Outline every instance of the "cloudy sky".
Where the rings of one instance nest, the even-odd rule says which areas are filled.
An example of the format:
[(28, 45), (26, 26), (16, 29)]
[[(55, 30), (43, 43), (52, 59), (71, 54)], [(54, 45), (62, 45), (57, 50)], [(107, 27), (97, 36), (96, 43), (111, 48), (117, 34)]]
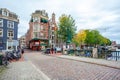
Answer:
[(95, 29), (99, 30), (102, 35), (110, 39), (110, 40), (117, 41), (117, 43), (120, 43), (120, 0), (0, 0), (0, 8), (6, 8), (13, 12), (15, 12), (19, 17), (20, 21), (19, 28), (19, 32), (18, 36), (20, 37), (20, 36), (25, 34), (29, 27), (28, 22), (29, 24), (30, 16), (35, 10), (45, 10), (48, 12), (49, 16), (50, 19), (53, 12), (56, 14), (56, 19), (58, 22), (58, 19), (61, 15), (65, 13), (65, 14), (69, 15), (69, 14), (74, 18), (76, 22), (77, 30), (78, 31), (81, 29)]

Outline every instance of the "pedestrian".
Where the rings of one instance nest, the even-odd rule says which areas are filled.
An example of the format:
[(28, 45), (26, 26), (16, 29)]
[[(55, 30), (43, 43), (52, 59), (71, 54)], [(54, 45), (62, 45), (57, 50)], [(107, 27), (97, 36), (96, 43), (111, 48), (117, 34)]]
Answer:
[(54, 50), (52, 46), (51, 51), (51, 53), (52, 55)]
[(56, 46), (54, 49), (56, 55), (57, 51)]
[(24, 49), (22, 47), (21, 53), (23, 54), (24, 53)]

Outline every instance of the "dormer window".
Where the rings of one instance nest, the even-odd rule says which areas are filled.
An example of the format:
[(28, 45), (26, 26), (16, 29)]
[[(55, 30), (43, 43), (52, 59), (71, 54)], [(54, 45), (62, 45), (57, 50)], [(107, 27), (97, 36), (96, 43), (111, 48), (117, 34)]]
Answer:
[(8, 11), (4, 10), (2, 10), (2, 15), (4, 16), (8, 16), (9, 15)]

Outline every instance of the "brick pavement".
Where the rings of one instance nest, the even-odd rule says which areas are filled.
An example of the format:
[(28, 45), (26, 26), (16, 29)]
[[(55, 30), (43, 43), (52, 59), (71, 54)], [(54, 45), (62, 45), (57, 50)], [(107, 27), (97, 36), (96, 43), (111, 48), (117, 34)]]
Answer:
[(62, 55), (62, 53), (59, 53), (55, 54), (48, 54), (51, 56), (55, 56), (55, 57), (67, 59), (79, 61), (88, 63), (100, 65), (108, 67), (120, 69), (120, 61), (108, 60), (102, 59), (92, 58), (86, 57), (76, 56), (66, 55)]
[(2, 74), (1, 76), (0, 74), (0, 80), (49, 80), (49, 78), (45, 75), (43, 74), (45, 73), (43, 73), (39, 70), (29, 61), (21, 61), (23, 62), (19, 61), (18, 62), (14, 62), (10, 63), (10, 66), (9, 64), (7, 68)]
[(25, 57), (27, 57), (27, 59), (33, 62), (37, 67), (38, 68), (43, 72), (50, 78), (52, 79), (50, 80), (119, 80), (120, 78), (120, 69), (117, 69), (109, 67), (99, 65), (88, 63), (81, 62), (74, 60), (65, 59), (56, 57), (54, 57), (53, 53), (52, 56), (50, 56), (44, 55), (39, 52), (34, 53), (26, 54), (25, 53)]
[[(47, 56), (40, 53), (42, 52), (36, 51), (26, 51), (25, 55), (24, 53), (25, 60), (24, 58), (19, 61), (15, 62), (13, 62), (9, 65), (7, 70), (2, 73), (4, 74), (0, 75), (0, 80), (51, 80), (49, 79), (54, 80), (119, 80), (120, 78), (120, 69), (117, 68), (117, 69), (109, 67), (93, 64), (81, 62), (74, 60), (73, 59), (59, 58), (57, 58), (64, 55), (58, 54), (52, 54), (52, 56)], [(58, 57), (53, 57), (53, 56), (57, 56)], [(70, 57), (69, 55), (68, 57)]]

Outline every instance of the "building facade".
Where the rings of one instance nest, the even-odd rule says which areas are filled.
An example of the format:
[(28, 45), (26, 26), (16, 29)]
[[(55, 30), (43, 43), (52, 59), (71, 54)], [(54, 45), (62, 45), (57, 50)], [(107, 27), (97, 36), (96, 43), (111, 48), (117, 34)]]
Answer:
[(55, 14), (53, 12), (52, 17), (49, 21), (49, 42), (50, 48), (55, 48), (57, 43), (56, 44), (57, 36), (56, 37), (57, 33), (56, 34), (57, 27), (55, 18)]
[(26, 39), (25, 35), (24, 35), (20, 37), (19, 40), (19, 44), (20, 48), (26, 48)]
[(6, 50), (17, 49), (18, 44), (19, 44), (17, 39), (18, 29), (19, 20), (17, 15), (14, 13), (9, 11), (8, 9), (4, 8), (0, 8), (0, 50)]
[(29, 29), (26, 34), (26, 43), (29, 48), (33, 50), (40, 50), (45, 49), (45, 48), (50, 46), (49, 42), (50, 44), (51, 27), (51, 26), (54, 24), (50, 22), (54, 20), (49, 20), (48, 13), (44, 10), (36, 10), (33, 14), (32, 12), (31, 18), (29, 24)]
[(36, 10), (33, 14), (32, 12), (31, 18), (29, 24), (29, 29), (26, 35), (27, 38), (29, 38), (25, 40), (27, 40), (27, 44), (29, 47), (30, 48), (33, 50), (41, 50), (41, 49), (46, 47), (48, 43), (48, 32), (49, 28), (48, 15), (45, 11), (46, 10)]

